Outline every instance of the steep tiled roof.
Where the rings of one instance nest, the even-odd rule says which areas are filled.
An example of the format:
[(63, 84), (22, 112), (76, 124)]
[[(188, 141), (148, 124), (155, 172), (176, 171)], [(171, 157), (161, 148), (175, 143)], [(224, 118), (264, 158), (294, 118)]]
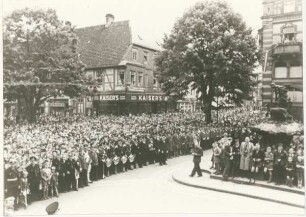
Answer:
[(106, 28), (105, 25), (93, 26), (77, 29), (76, 33), (79, 39), (79, 43), (78, 50), (81, 56), (81, 60), (87, 65), (87, 68), (103, 67), (112, 66), (118, 65), (126, 52), (132, 40), (131, 32), (129, 24), (129, 21), (122, 21), (120, 22), (113, 22), (110, 26)]

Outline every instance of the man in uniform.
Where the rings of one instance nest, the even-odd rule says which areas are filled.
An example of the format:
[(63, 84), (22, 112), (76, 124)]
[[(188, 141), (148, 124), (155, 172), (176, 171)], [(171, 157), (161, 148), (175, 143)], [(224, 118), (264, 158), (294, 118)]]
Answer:
[(91, 159), (91, 165), (90, 180), (95, 181), (99, 180), (98, 179), (98, 158), (97, 153), (95, 149), (95, 146), (92, 144), (91, 148), (88, 153)]
[(40, 169), (36, 161), (37, 160), (36, 157), (33, 156), (29, 158), (31, 163), (26, 169), (28, 173), (28, 180), (31, 197), (31, 202), (38, 200), (41, 198), (39, 187), (41, 179), (41, 176)]
[(19, 182), (18, 178), (19, 174), (17, 168), (17, 161), (14, 159), (13, 158), (10, 162), (11, 166), (7, 169), (6, 169), (4, 174), (5, 180), (5, 196), (8, 197), (13, 197), (15, 198), (14, 203), (14, 207), (15, 211), (17, 209), (19, 192)]
[(52, 167), (55, 167), (56, 172), (59, 172), (60, 168), (60, 158), (58, 153), (56, 152), (58, 151), (54, 151), (52, 152), (53, 156), (52, 163)]
[(65, 154), (65, 153), (62, 149), (61, 154), (60, 163), (59, 180), (59, 192), (66, 192), (66, 188), (67, 184), (66, 179), (66, 166), (65, 161), (66, 163)]
[(173, 136), (173, 140), (171, 141), (173, 141), (173, 145), (174, 157), (177, 157), (178, 155), (179, 140), (177, 132), (175, 132)]
[(65, 163), (66, 167), (66, 191), (68, 191), (68, 192), (72, 190), (72, 186), (74, 185), (75, 179), (75, 172), (74, 163), (72, 158), (72, 154), (70, 153), (69, 152), (68, 158)]
[(80, 149), (79, 154), (80, 170), (80, 182), (79, 180), (80, 187), (83, 187), (88, 186), (87, 174), (87, 170), (88, 166), (87, 164), (84, 156), (85, 154), (83, 150), (84, 149)]
[(193, 155), (194, 157), (193, 156), (194, 167), (190, 175), (190, 177), (192, 177), (197, 173), (200, 178), (202, 175), (201, 169), (200, 166), (201, 158), (203, 155), (203, 150), (200, 146), (197, 136), (195, 134), (194, 139), (194, 151)]

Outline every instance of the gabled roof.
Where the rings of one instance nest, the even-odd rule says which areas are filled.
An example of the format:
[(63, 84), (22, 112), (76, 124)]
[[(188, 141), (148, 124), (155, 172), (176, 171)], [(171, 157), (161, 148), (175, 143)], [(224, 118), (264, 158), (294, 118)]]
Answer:
[(129, 46), (132, 42), (132, 36), (129, 24), (129, 21), (113, 22), (109, 27), (105, 27), (105, 25), (92, 26), (78, 29), (76, 29), (76, 33), (79, 39), (79, 43), (78, 50), (81, 56), (81, 60), (87, 65), (87, 68), (93, 68), (113, 66), (119, 65), (120, 62), (123, 58)]

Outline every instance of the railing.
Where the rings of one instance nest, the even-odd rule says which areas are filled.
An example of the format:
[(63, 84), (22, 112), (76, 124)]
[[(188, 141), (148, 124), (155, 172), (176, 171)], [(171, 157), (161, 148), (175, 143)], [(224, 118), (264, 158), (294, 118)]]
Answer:
[(296, 53), (302, 53), (302, 43), (300, 42), (287, 42), (289, 43), (284, 43), (278, 44), (274, 47), (273, 51), (273, 55), (281, 54)]

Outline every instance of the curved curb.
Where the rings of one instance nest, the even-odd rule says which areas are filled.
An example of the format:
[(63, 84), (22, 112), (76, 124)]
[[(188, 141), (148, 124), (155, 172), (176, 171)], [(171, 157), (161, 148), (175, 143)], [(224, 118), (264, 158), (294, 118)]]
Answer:
[[(259, 183), (254, 183), (256, 184), (252, 184), (252, 186), (256, 186), (264, 188), (272, 189), (274, 190), (283, 191), (291, 193), (299, 194), (300, 195), (304, 195), (304, 192), (302, 191), (297, 190), (293, 189), (283, 188), (280, 187), (267, 185)], [(209, 174), (211, 179), (219, 180), (223, 180), (223, 177), (221, 176), (213, 175), (211, 172), (211, 171), (204, 169), (200, 170), (204, 173)], [(244, 185), (251, 185), (248, 182), (248, 181), (232, 179), (230, 179), (227, 181), (234, 183)]]
[(301, 205), (287, 202), (273, 199), (269, 198), (262, 197), (253, 195), (250, 195), (242, 193), (225, 190), (209, 187), (192, 184), (182, 181), (174, 177), (176, 176), (172, 175), (172, 179), (176, 182), (180, 184), (196, 188), (198, 188), (215, 191), (218, 192), (231, 194), (241, 196), (247, 197), (255, 199), (267, 201), (271, 202), (278, 203), (285, 205), (291, 206), (304, 209), (305, 207)]

